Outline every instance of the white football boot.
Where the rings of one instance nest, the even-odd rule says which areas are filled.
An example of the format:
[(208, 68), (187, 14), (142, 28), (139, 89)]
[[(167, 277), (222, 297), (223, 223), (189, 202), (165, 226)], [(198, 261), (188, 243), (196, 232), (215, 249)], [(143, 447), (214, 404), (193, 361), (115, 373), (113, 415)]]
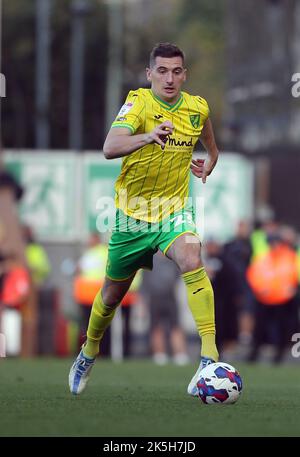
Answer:
[(96, 358), (91, 359), (87, 357), (83, 354), (82, 348), (75, 361), (72, 366), (69, 373), (69, 385), (71, 393), (75, 395), (79, 395), (85, 388), (90, 376), (90, 372), (95, 362)]
[(192, 396), (198, 396), (198, 392), (197, 383), (199, 379), (201, 370), (210, 364), (215, 363), (213, 359), (205, 357), (202, 357), (200, 363), (200, 364), (195, 374), (189, 384), (187, 389), (187, 393)]

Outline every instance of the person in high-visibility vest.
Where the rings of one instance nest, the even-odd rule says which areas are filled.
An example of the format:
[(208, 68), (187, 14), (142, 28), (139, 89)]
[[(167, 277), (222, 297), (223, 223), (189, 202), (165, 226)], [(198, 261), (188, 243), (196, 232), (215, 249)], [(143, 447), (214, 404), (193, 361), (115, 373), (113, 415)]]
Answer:
[[(101, 238), (98, 232), (92, 232), (88, 240), (88, 247), (79, 260), (77, 268), (78, 272), (74, 281), (74, 295), (75, 301), (80, 305), (80, 347), (86, 337), (85, 332), (88, 325), (92, 306), (95, 295), (102, 286), (104, 281), (108, 251), (108, 246), (102, 242)], [(124, 321), (123, 344), (124, 352), (124, 356), (129, 355), (129, 351), (130, 340), (129, 333), (130, 308), (136, 299), (136, 294), (142, 278), (139, 273), (132, 283), (130, 289), (124, 297), (122, 304), (122, 314)], [(110, 333), (109, 330), (102, 340), (101, 352), (102, 356), (107, 356), (110, 352)]]
[(25, 249), (25, 253), (27, 264), (31, 273), (32, 279), (35, 286), (39, 289), (44, 285), (49, 276), (51, 272), (51, 267), (47, 253), (43, 246), (35, 240), (32, 228), (29, 226), (23, 226), (23, 234), (25, 241), (26, 245)]
[(252, 249), (252, 261), (259, 256), (266, 254), (269, 250), (270, 246), (269, 247), (268, 237), (274, 234), (278, 233), (279, 228), (277, 222), (274, 218), (270, 218), (260, 223), (258, 221), (256, 228), (252, 232), (250, 238)]
[(280, 362), (284, 354), (284, 350), (291, 333), (291, 314), (294, 315), (295, 303), (297, 296), (299, 282), (298, 273), (298, 259), (295, 250), (290, 247), (288, 243), (284, 242), (278, 233), (268, 237), (269, 249), (266, 253), (254, 258), (247, 271), (247, 278), (255, 296), (257, 301), (257, 307), (252, 351), (249, 356), (249, 361), (255, 361), (259, 355), (259, 349), (264, 342), (269, 325), (273, 323), (274, 337), (273, 342), (276, 347), (276, 352), (274, 358), (274, 362)]
[[(83, 254), (80, 258), (77, 265), (77, 274), (75, 277), (73, 286), (74, 286), (73, 292), (75, 301), (80, 306), (80, 345), (82, 344), (85, 338), (85, 333), (89, 320), (91, 309), (95, 295), (99, 289), (102, 286), (105, 275), (105, 270), (108, 250), (107, 245), (103, 244), (98, 233), (91, 233), (88, 240), (87, 247)], [(105, 348), (103, 352), (107, 353), (109, 349)]]

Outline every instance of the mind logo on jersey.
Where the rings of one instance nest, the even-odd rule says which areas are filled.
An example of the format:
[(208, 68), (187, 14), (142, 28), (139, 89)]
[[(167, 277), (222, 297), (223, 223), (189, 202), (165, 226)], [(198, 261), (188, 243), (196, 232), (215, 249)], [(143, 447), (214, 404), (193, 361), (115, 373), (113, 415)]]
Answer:
[(198, 128), (199, 128), (200, 124), (200, 114), (195, 114), (197, 115), (190, 115), (190, 121), (192, 125), (195, 129)]
[(167, 143), (169, 146), (184, 147), (192, 147), (193, 145), (193, 140), (191, 137), (189, 141), (185, 140), (181, 140), (180, 138), (176, 139), (177, 138), (171, 137), (169, 135)]

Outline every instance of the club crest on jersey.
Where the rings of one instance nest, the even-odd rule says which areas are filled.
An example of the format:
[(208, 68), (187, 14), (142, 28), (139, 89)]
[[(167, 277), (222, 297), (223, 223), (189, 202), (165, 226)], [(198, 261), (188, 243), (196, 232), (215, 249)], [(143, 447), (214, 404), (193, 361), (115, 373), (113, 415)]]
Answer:
[(130, 111), (133, 106), (133, 103), (131, 102), (127, 102), (129, 103), (125, 103), (121, 108), (119, 112), (117, 117), (123, 117)]
[(200, 124), (200, 114), (195, 114), (197, 115), (190, 115), (190, 121), (192, 125), (195, 129), (198, 128), (199, 128)]

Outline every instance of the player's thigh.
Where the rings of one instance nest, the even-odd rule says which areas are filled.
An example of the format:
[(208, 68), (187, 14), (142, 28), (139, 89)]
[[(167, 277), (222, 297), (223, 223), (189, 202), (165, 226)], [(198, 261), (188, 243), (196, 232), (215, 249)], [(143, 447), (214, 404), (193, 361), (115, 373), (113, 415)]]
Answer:
[(201, 259), (201, 247), (198, 237), (192, 234), (188, 234), (184, 233), (180, 237), (176, 238), (169, 248), (166, 252), (166, 256), (175, 261), (178, 265), (188, 262), (186, 261), (197, 263), (196, 269)]
[(141, 268), (153, 269), (153, 256), (157, 249), (151, 247), (151, 240), (148, 239), (148, 234), (146, 233), (114, 232), (109, 242), (108, 257), (106, 269), (106, 275), (108, 279), (121, 282), (130, 278)]
[(166, 222), (160, 234), (158, 247), (163, 253), (177, 264), (182, 272), (191, 271), (196, 269), (202, 266), (201, 257), (201, 245), (199, 237), (197, 233), (195, 225), (191, 217), (189, 211), (187, 214), (184, 210), (179, 216), (176, 215)]

